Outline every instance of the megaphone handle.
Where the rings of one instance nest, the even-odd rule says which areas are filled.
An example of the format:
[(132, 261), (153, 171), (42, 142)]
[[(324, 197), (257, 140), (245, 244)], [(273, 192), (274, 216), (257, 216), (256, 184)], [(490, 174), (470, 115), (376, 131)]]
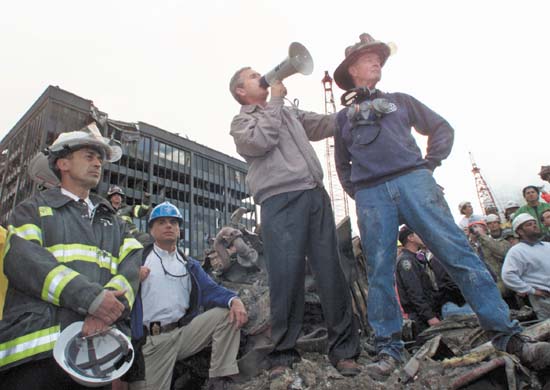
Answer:
[(260, 80), (260, 86), (265, 89), (266, 89), (270, 86), (265, 77), (266, 76), (262, 76)]

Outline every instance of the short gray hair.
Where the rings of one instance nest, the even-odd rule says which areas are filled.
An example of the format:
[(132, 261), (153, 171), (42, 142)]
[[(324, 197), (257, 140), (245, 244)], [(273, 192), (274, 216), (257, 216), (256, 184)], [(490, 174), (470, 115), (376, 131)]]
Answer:
[(251, 67), (247, 66), (243, 67), (236, 71), (230, 80), (229, 88), (230, 92), (235, 99), (236, 100), (241, 104), (244, 104), (241, 100), (239, 96), (236, 92), (236, 89), (243, 86), (243, 82), (241, 79), (241, 74), (243, 71), (251, 69)]

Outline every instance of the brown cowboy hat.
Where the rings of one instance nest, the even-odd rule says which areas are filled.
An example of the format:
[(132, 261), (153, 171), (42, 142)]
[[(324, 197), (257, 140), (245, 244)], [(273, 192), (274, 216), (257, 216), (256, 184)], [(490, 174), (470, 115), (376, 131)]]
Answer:
[(355, 87), (352, 79), (348, 71), (349, 66), (353, 64), (359, 57), (361, 55), (368, 51), (379, 53), (381, 60), (381, 65), (383, 66), (388, 58), (392, 53), (392, 46), (383, 42), (375, 40), (372, 36), (366, 33), (362, 33), (359, 37), (360, 41), (351, 46), (348, 46), (345, 51), (345, 58), (337, 68), (334, 73), (334, 80), (339, 87), (344, 90), (349, 90)]

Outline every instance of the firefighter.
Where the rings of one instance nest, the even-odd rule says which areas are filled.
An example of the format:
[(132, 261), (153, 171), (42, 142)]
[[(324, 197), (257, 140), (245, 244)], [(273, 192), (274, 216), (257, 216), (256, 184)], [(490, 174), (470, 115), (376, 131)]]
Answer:
[(142, 245), (128, 233), (127, 226), (116, 217), (115, 211), (107, 201), (89, 192), (99, 183), (103, 161), (116, 162), (121, 156), (121, 147), (102, 137), (94, 123), (80, 130), (62, 133), (40, 157), (33, 160), (41, 168), (52, 170), (60, 180), (60, 186), (39, 192), (16, 207), (9, 220), (7, 244), (4, 260), (4, 271), (7, 278), (7, 291), (0, 306), (2, 310), (0, 324), (0, 382), (5, 389), (76, 389), (85, 388), (72, 380), (56, 363), (52, 356), (52, 350), (61, 331), (76, 321), (83, 321), (82, 336), (91, 336), (115, 327), (129, 335), (128, 318), (138, 286)]
[(130, 233), (141, 242), (143, 237), (149, 238), (149, 235), (141, 233), (133, 222), (133, 218), (141, 218), (147, 215), (150, 209), (150, 194), (145, 193), (144, 203), (139, 205), (130, 206), (124, 204), (125, 193), (119, 186), (111, 185), (107, 193), (107, 198), (111, 204), (111, 205), (116, 211), (117, 215), (129, 225)]

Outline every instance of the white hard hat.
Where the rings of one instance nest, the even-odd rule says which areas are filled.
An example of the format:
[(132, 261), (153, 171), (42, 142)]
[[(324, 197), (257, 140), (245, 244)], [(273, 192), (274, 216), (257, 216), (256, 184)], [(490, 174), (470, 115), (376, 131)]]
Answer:
[(485, 222), (487, 223), (496, 222), (500, 222), (500, 219), (498, 215), (494, 214), (490, 214), (485, 218)]
[(58, 137), (48, 149), (49, 152), (55, 155), (66, 150), (71, 150), (88, 146), (97, 149), (102, 152), (104, 159), (109, 162), (114, 162), (119, 160), (122, 155), (122, 151), (116, 140), (111, 140), (102, 136), (95, 123), (92, 123), (77, 131), (61, 133)]
[(459, 212), (463, 213), (462, 212), (463, 208), (467, 205), (472, 203), (469, 201), (464, 201), (460, 202), (458, 206)]
[(514, 218), (512, 224), (513, 232), (516, 233), (518, 228), (523, 224), (526, 222), (531, 221), (537, 221), (534, 217), (527, 213), (521, 213)]
[(30, 177), (35, 183), (50, 188), (59, 185), (59, 179), (53, 170), (56, 160), (65, 153), (87, 146), (96, 149), (101, 153), (104, 160), (110, 162), (116, 162), (122, 157), (122, 150), (117, 141), (103, 137), (99, 131), (95, 123), (92, 123), (77, 131), (61, 133), (51, 146), (44, 151), (39, 152), (30, 162), (28, 168), (28, 173)]
[(505, 210), (507, 209), (514, 208), (518, 208), (520, 207), (518, 203), (512, 200), (511, 200), (507, 202), (505, 206)]
[(127, 372), (131, 366), (134, 358), (133, 348), (127, 336), (115, 328), (109, 329), (105, 333), (83, 337), (81, 331), (84, 322), (80, 321), (72, 324), (62, 331), (54, 347), (53, 354), (56, 361), (62, 369), (70, 375), (72, 379), (82, 385), (89, 387), (99, 387), (104, 386), (119, 378)]

